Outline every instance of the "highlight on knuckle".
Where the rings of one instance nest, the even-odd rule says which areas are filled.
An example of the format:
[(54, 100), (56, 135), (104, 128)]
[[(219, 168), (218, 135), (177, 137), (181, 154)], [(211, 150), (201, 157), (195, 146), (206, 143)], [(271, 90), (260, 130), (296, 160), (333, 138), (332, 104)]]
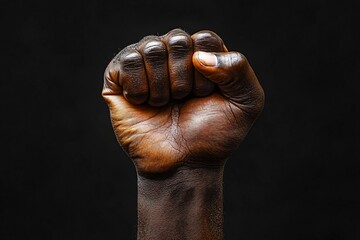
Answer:
[(162, 61), (166, 59), (166, 54), (167, 54), (165, 46), (163, 42), (159, 41), (151, 41), (147, 43), (146, 43), (143, 49), (144, 58), (147, 60), (154, 61)]
[(178, 34), (180, 35), (174, 35), (169, 37), (168, 40), (168, 46), (171, 51), (177, 53), (188, 53), (191, 48), (192, 50), (192, 42), (190, 38), (189, 37), (182, 34)]
[(195, 45), (201, 49), (205, 50), (216, 51), (217, 51), (221, 49), (223, 44), (221, 39), (218, 35), (211, 31), (202, 31), (200, 32), (195, 34), (193, 38), (194, 40)]
[(125, 54), (120, 58), (120, 62), (124, 70), (138, 70), (143, 68), (143, 59), (140, 53), (136, 51), (133, 51), (133, 52), (126, 54)]
[(247, 59), (243, 54), (236, 52), (236, 56), (240, 70), (245, 70), (248, 66), (249, 64)]
[(234, 71), (234, 74), (237, 75), (240, 73), (245, 73), (245, 72), (248, 68), (249, 65), (247, 60), (245, 56), (242, 54), (238, 52), (230, 52), (225, 56), (221, 57), (220, 60), (221, 64), (227, 69), (231, 71)]

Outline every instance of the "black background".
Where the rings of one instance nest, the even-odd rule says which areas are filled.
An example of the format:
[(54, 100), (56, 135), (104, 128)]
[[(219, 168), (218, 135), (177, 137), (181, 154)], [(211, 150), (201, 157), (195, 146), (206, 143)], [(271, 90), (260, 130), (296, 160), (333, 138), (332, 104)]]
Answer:
[(110, 60), (119, 50), (149, 34), (163, 34), (178, 26), (191, 34), (204, 29), (213, 30), (221, 36), (229, 49), (242, 52), (248, 57), (266, 93), (266, 103), (264, 111), (241, 146), (227, 163), (225, 174), (225, 239), (360, 239), (359, 133), (360, 7), (359, 1), (209, 1), (167, 1), (163, 0), (131, 1), (103, 1), (90, 0), (65, 3), (61, 1), (10, 1), (1, 3), (1, 86), (0, 90), (1, 122), (1, 149), (0, 174), (1, 179), (0, 239), (136, 239), (136, 175), (132, 164), (118, 146), (110, 124), (107, 107), (101, 97), (103, 71)]

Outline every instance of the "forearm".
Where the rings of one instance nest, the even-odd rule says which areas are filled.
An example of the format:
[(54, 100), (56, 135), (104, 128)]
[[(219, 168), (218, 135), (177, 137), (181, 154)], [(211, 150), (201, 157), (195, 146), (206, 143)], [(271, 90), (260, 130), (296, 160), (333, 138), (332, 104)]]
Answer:
[(160, 239), (183, 240), (187, 239), (196, 240), (219, 240), (223, 238), (223, 167), (216, 167), (212, 168), (181, 168), (166, 176), (148, 177), (138, 176), (138, 240)]

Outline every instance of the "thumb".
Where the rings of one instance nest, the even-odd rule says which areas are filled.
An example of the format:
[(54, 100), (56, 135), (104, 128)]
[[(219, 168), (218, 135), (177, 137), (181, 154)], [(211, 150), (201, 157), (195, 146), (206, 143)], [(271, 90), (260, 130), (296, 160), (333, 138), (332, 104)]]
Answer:
[(237, 52), (208, 52), (196, 51), (193, 56), (193, 63), (196, 69), (205, 77), (216, 84), (223, 95), (231, 101), (244, 106), (255, 107), (261, 111), (264, 100), (264, 93), (260, 85), (254, 72), (248, 62), (245, 56)]

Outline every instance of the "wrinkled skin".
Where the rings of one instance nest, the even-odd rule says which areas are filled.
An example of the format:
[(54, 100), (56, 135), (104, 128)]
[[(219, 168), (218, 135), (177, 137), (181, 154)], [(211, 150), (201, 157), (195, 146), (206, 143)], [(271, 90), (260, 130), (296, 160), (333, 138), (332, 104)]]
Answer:
[[(105, 80), (102, 94), (108, 104), (111, 114), (111, 119), (118, 141), (134, 162), (138, 173), (150, 174), (163, 173), (184, 165), (196, 167), (209, 167), (223, 164), (225, 160), (244, 138), (262, 109), (264, 102), (264, 93), (254, 73), (247, 60), (243, 55), (236, 52), (229, 52), (218, 35), (210, 31), (201, 31), (191, 36), (178, 28), (162, 36), (148, 36), (139, 42), (124, 49), (110, 62), (105, 72)], [(198, 51), (215, 53), (207, 58), (207, 66), (201, 63), (201, 58), (205, 55)]]

